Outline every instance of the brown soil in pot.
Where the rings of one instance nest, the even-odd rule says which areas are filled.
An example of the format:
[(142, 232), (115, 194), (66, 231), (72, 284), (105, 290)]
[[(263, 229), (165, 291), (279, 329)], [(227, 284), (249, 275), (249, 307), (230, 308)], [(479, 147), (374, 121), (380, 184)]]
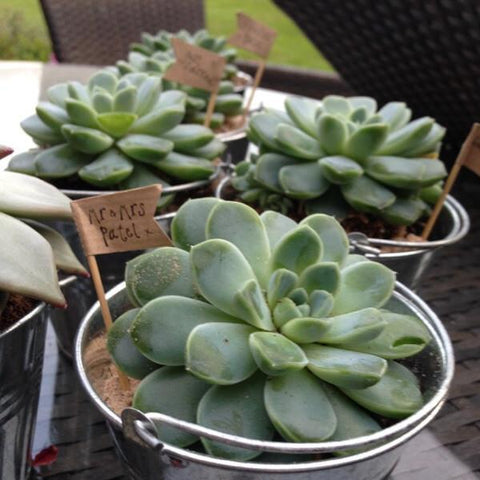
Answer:
[(31, 311), (38, 303), (38, 301), (16, 294), (10, 294), (6, 305), (0, 316), (0, 333), (6, 330), (13, 325)]
[(122, 389), (118, 377), (118, 371), (114, 365), (108, 352), (106, 346), (106, 334), (105, 333), (95, 338), (87, 347), (84, 356), (85, 367), (90, 381), (94, 389), (102, 400), (107, 404), (110, 409), (118, 415), (126, 408), (132, 406), (133, 395), (140, 381), (128, 377), (130, 387), (127, 391)]

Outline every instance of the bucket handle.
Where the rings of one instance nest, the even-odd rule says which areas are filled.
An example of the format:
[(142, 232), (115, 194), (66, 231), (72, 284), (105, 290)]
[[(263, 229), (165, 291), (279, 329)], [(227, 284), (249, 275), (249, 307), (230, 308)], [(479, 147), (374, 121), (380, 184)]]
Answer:
[[(317, 454), (349, 449), (371, 447), (385, 442), (386, 438), (384, 431), (348, 440), (310, 443), (299, 443), (266, 441), (251, 439), (222, 432), (174, 418), (164, 414), (154, 412), (145, 414), (133, 408), (126, 408), (122, 413), (123, 432), (127, 438), (142, 446), (160, 451), (164, 454), (177, 454), (177, 449), (162, 442), (158, 439), (155, 422), (164, 424), (180, 430), (229, 445), (256, 451), (267, 452), (297, 454)], [(396, 438), (395, 434), (391, 437)]]

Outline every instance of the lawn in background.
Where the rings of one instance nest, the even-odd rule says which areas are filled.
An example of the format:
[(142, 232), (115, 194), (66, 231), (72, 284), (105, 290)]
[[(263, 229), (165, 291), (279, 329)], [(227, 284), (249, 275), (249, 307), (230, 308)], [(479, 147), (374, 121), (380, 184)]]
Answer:
[[(205, 4), (207, 28), (214, 34), (227, 35), (232, 34), (236, 27), (236, 12), (241, 11), (277, 30), (278, 35), (269, 60), (270, 63), (324, 70), (331, 70), (330, 66), (290, 19), (273, 4), (271, 0), (204, 0)], [(50, 55), (51, 49), (47, 30), (38, 0), (0, 0), (0, 59), (38, 60), (47, 61)], [(256, 57), (245, 52), (241, 52), (239, 57), (252, 59)]]

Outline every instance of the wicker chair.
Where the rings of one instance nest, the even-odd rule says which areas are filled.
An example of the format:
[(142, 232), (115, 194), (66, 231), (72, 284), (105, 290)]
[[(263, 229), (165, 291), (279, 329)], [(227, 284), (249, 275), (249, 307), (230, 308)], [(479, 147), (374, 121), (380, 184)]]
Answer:
[(373, 96), (381, 103), (393, 100), (403, 100), (407, 102), (416, 116), (429, 115), (448, 128), (442, 159), (450, 159), (455, 156), (472, 123), (480, 120), (480, 50), (478, 46), (480, 39), (480, 2), (476, 0), (319, 0), (301, 3), (301, 9), (297, 0), (274, 0), (299, 26), (332, 64), (348, 84), (359, 93)]
[(101, 65), (111, 64), (118, 60), (127, 56), (130, 42), (139, 41), (142, 32), (156, 33), (160, 29), (175, 31), (184, 28), (192, 32), (205, 26), (203, 0), (40, 0), (51, 38), (54, 54), (59, 62)]

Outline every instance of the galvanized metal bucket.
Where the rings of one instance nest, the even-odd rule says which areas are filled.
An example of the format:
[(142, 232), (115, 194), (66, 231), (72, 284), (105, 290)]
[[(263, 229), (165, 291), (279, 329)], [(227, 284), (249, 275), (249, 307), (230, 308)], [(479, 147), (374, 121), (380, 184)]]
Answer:
[[(65, 284), (62, 289), (67, 302), (71, 306), (65, 310), (51, 309), (50, 319), (55, 331), (58, 345), (61, 352), (69, 359), (73, 359), (73, 348), (75, 336), (80, 322), (97, 298), (91, 278), (78, 278), (76, 282)], [(97, 261), (105, 292), (124, 280), (125, 263), (143, 252), (133, 251), (97, 256)], [(50, 225), (61, 233), (67, 241), (75, 254), (85, 266), (86, 260), (78, 233), (75, 226), (72, 222), (54, 222)], [(187, 192), (202, 188), (219, 179), (222, 172), (223, 163), (216, 170), (209, 179), (191, 182), (164, 188), (162, 194)], [(105, 194), (114, 193), (110, 191), (73, 190), (62, 189), (63, 193), (73, 200)], [(169, 232), (171, 221), (177, 212), (169, 212), (155, 217), (156, 221), (165, 231)]]
[[(424, 351), (407, 362), (421, 380), (425, 404), (419, 411), (407, 418), (374, 434), (346, 441), (315, 443), (265, 442), (229, 435), (156, 413), (145, 414), (132, 409), (125, 410), (121, 418), (110, 410), (91, 385), (89, 378), (89, 365), (85, 363), (84, 352), (88, 346), (104, 329), (98, 303), (93, 306), (81, 324), (75, 346), (75, 360), (80, 379), (88, 395), (106, 419), (119, 454), (132, 478), (140, 480), (219, 480), (343, 480), (347, 479), (364, 480), (379, 480), (384, 478), (392, 471), (400, 456), (405, 443), (427, 425), (435, 416), (444, 402), (453, 376), (454, 362), (450, 339), (438, 317), (418, 296), (398, 282), (394, 294), (388, 305), (389, 309), (399, 312), (416, 314), (428, 328), (432, 336), (432, 342)], [(157, 437), (152, 421), (165, 423), (169, 425), (226, 443), (264, 452), (255, 462), (237, 462), (209, 456), (198, 450), (180, 448), (162, 443)], [(124, 282), (110, 291), (107, 296), (114, 319), (129, 308)], [(331, 456), (321, 457), (325, 453), (354, 448), (362, 450), (358, 453), (340, 457)]]
[[(462, 239), (468, 232), (470, 228), (470, 220), (468, 214), (461, 204), (448, 194), (445, 203), (431, 236), (432, 240), (421, 242), (414, 242), (369, 238), (364, 234), (357, 232), (349, 234), (351, 253), (360, 253), (371, 259), (379, 262), (387, 266), (397, 274), (397, 280), (413, 290), (419, 287), (422, 276), (430, 264), (439, 248), (454, 244)], [(230, 181), (230, 177), (225, 177), (218, 185), (215, 194), (217, 198), (224, 198), (224, 192)], [(381, 246), (397, 250), (394, 252), (381, 252)]]
[(253, 85), (253, 77), (249, 74), (243, 71), (237, 71), (236, 75), (235, 76), (240, 79), (241, 79), (243, 83), (235, 84), (234, 82), (234, 92), (238, 94), (244, 95), (247, 88), (254, 86)]
[(43, 366), (43, 359), (48, 311), (44, 303), (40, 303), (32, 311), (11, 327), (0, 333), (0, 480), (27, 480), (30, 470), (31, 448)]

